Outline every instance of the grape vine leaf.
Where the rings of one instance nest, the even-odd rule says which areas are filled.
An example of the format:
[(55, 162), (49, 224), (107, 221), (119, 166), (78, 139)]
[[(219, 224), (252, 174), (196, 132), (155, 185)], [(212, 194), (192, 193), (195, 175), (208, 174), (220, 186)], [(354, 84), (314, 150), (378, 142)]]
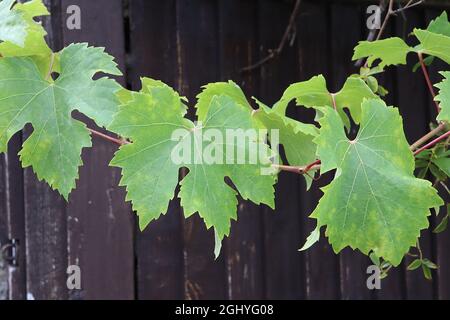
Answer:
[(395, 37), (374, 41), (360, 41), (354, 50), (353, 60), (358, 60), (364, 58), (368, 58), (367, 63), (370, 68), (375, 61), (380, 60), (379, 67), (383, 68), (392, 65), (402, 65), (406, 64), (406, 58), (409, 52), (413, 51), (401, 38)]
[(196, 116), (197, 114), (198, 121), (204, 121), (209, 110), (211, 104), (211, 100), (217, 95), (226, 95), (233, 99), (236, 103), (250, 110), (252, 110), (245, 95), (241, 89), (237, 84), (230, 80), (231, 81), (225, 82), (221, 82), (211, 83), (204, 86), (202, 92), (197, 95)]
[(44, 77), (49, 70), (51, 66), (53, 71), (59, 71), (59, 55), (53, 53), (46, 42), (45, 37), (47, 34), (41, 23), (35, 21), (36, 16), (37, 17), (50, 15), (46, 7), (42, 2), (42, 0), (32, 0), (32, 1), (15, 5), (14, 10), (20, 13), (26, 24), (27, 33), (23, 43), (19, 44), (9, 41), (7, 41), (0, 43), (0, 54), (5, 57), (16, 57), (27, 56), (32, 57)]
[(414, 33), (420, 42), (420, 46), (417, 46), (416, 51), (422, 53), (437, 57), (449, 64), (450, 64), (450, 37), (445, 35), (440, 34), (431, 32), (426, 30), (416, 29), (415, 28)]
[(312, 107), (333, 106), (331, 95), (327, 88), (326, 81), (323, 75), (317, 75), (308, 80), (292, 84), (286, 89), (281, 98), (272, 108), (281, 114), (285, 114), (289, 103), (295, 99), (297, 107), (298, 106)]
[(450, 24), (448, 20), (447, 12), (443, 10), (443, 13), (438, 17), (435, 20), (431, 21), (429, 25), (426, 30), (430, 32), (431, 32), (443, 35), (450, 37)]
[(320, 227), (316, 227), (307, 238), (307, 239), (304, 245), (297, 251), (305, 251), (310, 248), (316, 243), (319, 242), (320, 238)]
[(441, 72), (442, 76), (443, 74), (444, 80), (443, 81), (435, 85), (439, 90), (439, 94), (436, 96), (435, 100), (439, 102), (440, 104), (441, 109), (437, 117), (437, 120), (450, 122), (450, 73), (449, 71)]
[(0, 82), (2, 86), (0, 93), (0, 152), (6, 152), (8, 140), (28, 123), (32, 124), (34, 131), (24, 143), (20, 155), (23, 167), (31, 166), (39, 179), (45, 181), (67, 199), (70, 192), (75, 186), (75, 182), (78, 176), (78, 168), (81, 164), (81, 149), (91, 146), (90, 135), (84, 124), (72, 118), (70, 113), (75, 109), (92, 118), (99, 126), (107, 126), (112, 119), (112, 115), (116, 112), (119, 104), (114, 93), (121, 88), (116, 82), (105, 77), (93, 81), (92, 77), (99, 72), (117, 75), (121, 74), (111, 56), (104, 53), (103, 48), (88, 47), (86, 43), (67, 46), (61, 53), (61, 73), (56, 80), (42, 77), (33, 60), (27, 57), (0, 59)]
[(340, 91), (336, 93), (330, 93), (327, 88), (325, 78), (321, 75), (314, 77), (307, 81), (297, 83), (290, 85), (283, 95), (281, 99), (275, 104), (273, 108), (276, 112), (285, 114), (288, 103), (295, 98), (297, 106), (314, 107), (314, 108), (327, 106), (331, 107), (335, 106), (344, 121), (346, 121), (346, 126), (349, 126), (348, 118), (343, 109), (348, 108), (355, 122), (359, 124), (361, 111), (361, 104), (363, 99), (378, 98), (366, 83), (361, 79), (357, 77), (349, 77), (344, 84)]
[(16, 0), (0, 0), (0, 41), (8, 41), (13, 43), (19, 46), (24, 46), (25, 39), (27, 34), (27, 24), (23, 17), (22, 13), (16, 10), (11, 9), (15, 1)]
[[(277, 130), (278, 136), (279, 144), (283, 145), (285, 153), (288, 163), (294, 166), (303, 166), (312, 163), (315, 159), (316, 149), (316, 145), (313, 141), (318, 134), (316, 126), (299, 122), (284, 115), (256, 100), (259, 106), (259, 108), (254, 114), (255, 119), (260, 122), (265, 129), (269, 130), (269, 138), (271, 141), (273, 149), (278, 149), (278, 145), (273, 145), (274, 141), (270, 139), (272, 130)], [(311, 186), (312, 178), (308, 175), (304, 175), (307, 185), (307, 190)]]
[(324, 194), (311, 217), (317, 219), (319, 227), (326, 225), (326, 233), (335, 252), (339, 252), (345, 247), (349, 246), (366, 254), (372, 252), (397, 266), (412, 245), (414, 246), (421, 230), (429, 226), (427, 217), (430, 213), (429, 209), (439, 206), (443, 203), (431, 183), (414, 177), (414, 159), (404, 134), (402, 121), (397, 109), (386, 106), (383, 100), (371, 100), (363, 101), (362, 108), (361, 126), (355, 139), (351, 140), (345, 135), (343, 121), (333, 109), (323, 108), (324, 115), (320, 121), (321, 126), (320, 134), (316, 139), (318, 154), (322, 162), (321, 173), (337, 168), (334, 181), (322, 189)]
[[(208, 229), (213, 227), (217, 239), (222, 240), (224, 236), (229, 235), (231, 220), (237, 218), (237, 192), (224, 181), (225, 177), (229, 177), (244, 200), (248, 199), (258, 204), (264, 203), (274, 208), (274, 186), (276, 178), (269, 157), (260, 159), (255, 163), (234, 164), (228, 153), (223, 153), (223, 147), (231, 142), (222, 140), (218, 136), (225, 137), (228, 130), (246, 131), (254, 128), (250, 109), (243, 108), (228, 95), (216, 95), (211, 98), (204, 121), (197, 124), (183, 117), (186, 113), (182, 98), (169, 86), (151, 86), (151, 95), (143, 91), (133, 94), (133, 99), (128, 104), (121, 106), (110, 127), (115, 132), (130, 139), (131, 143), (121, 147), (111, 162), (112, 166), (120, 167), (122, 171), (121, 185), (126, 186), (127, 200), (132, 202), (133, 208), (138, 213), (140, 229), (144, 229), (151, 221), (166, 213), (169, 202), (174, 196), (174, 192), (177, 185), (180, 168), (188, 168), (189, 172), (180, 183), (181, 187), (178, 195), (187, 218), (198, 212), (203, 219)], [(235, 146), (235, 151), (247, 154), (256, 148), (268, 155), (272, 153), (263, 141), (249, 139), (247, 144)], [(203, 160), (205, 152), (215, 154), (213, 162)], [(265, 168), (271, 173), (266, 175), (260, 173)], [(214, 137), (206, 137), (205, 132), (214, 133)], [(190, 148), (184, 148), (187, 142)], [(216, 252), (219, 247), (216, 240)]]

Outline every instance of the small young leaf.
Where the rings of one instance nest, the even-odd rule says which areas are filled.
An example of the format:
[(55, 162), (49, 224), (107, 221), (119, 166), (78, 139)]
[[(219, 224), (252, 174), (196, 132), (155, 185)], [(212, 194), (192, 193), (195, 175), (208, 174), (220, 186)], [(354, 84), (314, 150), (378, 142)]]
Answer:
[[(430, 66), (433, 62), (435, 58), (434, 56), (429, 56), (425, 58), (424, 57), (423, 61), (426, 66)], [(419, 62), (417, 62), (414, 66), (412, 70), (414, 72), (415, 72), (421, 67), (421, 63)]]
[(371, 42), (367, 41), (361, 41), (356, 47), (354, 51), (353, 60), (357, 60), (368, 57), (368, 67), (372, 66), (373, 62), (379, 59), (380, 60), (379, 67), (384, 68), (385, 66), (406, 64), (406, 60), (407, 54), (412, 50), (401, 38), (396, 37), (390, 38)]
[(369, 255), (369, 257), (374, 265), (379, 266), (380, 266), (380, 262), (381, 262), (379, 257), (373, 252), (372, 251)]
[(379, 89), (379, 87), (378, 82), (376, 78), (372, 76), (368, 76), (370, 77), (367, 77), (366, 82), (370, 88), (374, 93), (377, 93)]
[(215, 244), (214, 251), (215, 259), (217, 260), (220, 255), (221, 250), (222, 246), (222, 240), (216, 230), (214, 228)]
[(445, 181), (446, 177), (449, 177), (450, 175), (450, 158), (446, 157), (441, 157), (443, 158), (436, 158), (432, 160), (434, 164), (438, 167), (441, 172), (445, 174), (446, 175), (443, 175), (441, 180), (444, 181)]
[(418, 259), (416, 259), (408, 265), (407, 270), (412, 271), (418, 269), (422, 264), (422, 260)]
[(385, 88), (383, 86), (379, 85), (378, 88), (377, 94), (382, 97), (384, 97), (389, 94), (389, 91)]
[(440, 233), (446, 230), (448, 225), (449, 216), (447, 215), (445, 215), (441, 222), (439, 224), (433, 231), (433, 233)]
[(438, 269), (438, 266), (434, 263), (427, 259), (423, 259), (422, 262), (425, 265), (429, 268), (432, 269)]
[(308, 249), (318, 242), (320, 238), (320, 227), (316, 227), (307, 238), (306, 242), (305, 243), (301, 249), (298, 250), (300, 251), (304, 251)]
[(432, 276), (430, 268), (425, 264), (421, 264), (424, 276), (427, 280), (432, 280)]
[(445, 181), (445, 180), (447, 177), (448, 176), (435, 165), (432, 162), (429, 167), (430, 171), (435, 178), (440, 181)]

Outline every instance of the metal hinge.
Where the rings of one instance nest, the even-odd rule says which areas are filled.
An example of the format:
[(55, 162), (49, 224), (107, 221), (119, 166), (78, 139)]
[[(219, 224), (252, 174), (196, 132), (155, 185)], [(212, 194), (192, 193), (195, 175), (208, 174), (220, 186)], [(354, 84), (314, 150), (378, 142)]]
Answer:
[(6, 262), (11, 266), (17, 267), (18, 265), (18, 257), (19, 241), (16, 239), (10, 239), (6, 244), (2, 245), (0, 251), (2, 259)]

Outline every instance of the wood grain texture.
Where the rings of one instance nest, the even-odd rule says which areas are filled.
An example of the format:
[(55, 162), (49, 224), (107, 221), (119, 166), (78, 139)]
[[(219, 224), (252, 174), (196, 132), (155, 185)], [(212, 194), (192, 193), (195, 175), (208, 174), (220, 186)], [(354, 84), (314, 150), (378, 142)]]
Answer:
[[(219, 55), (218, 2), (209, 0), (195, 0), (191, 1), (176, 1), (176, 21), (177, 29), (176, 33), (177, 71), (176, 77), (177, 81), (177, 87), (181, 94), (188, 97), (191, 107), (195, 102), (195, 96), (201, 91), (201, 86), (218, 80), (220, 76)], [(183, 230), (184, 248), (183, 252), (184, 262), (184, 298), (189, 299), (224, 299), (230, 296), (226, 277), (225, 258), (226, 247), (218, 260), (214, 262), (214, 235), (212, 229), (207, 231), (203, 222), (197, 214), (183, 222)], [(195, 111), (191, 108), (188, 116), (193, 119)]]
[[(261, 208), (251, 202), (240, 199), (238, 207), (238, 216), (239, 222), (232, 221), (231, 235), (226, 244), (226, 258), (229, 299), (264, 299), (264, 269), (263, 265), (264, 247)], [(258, 88), (257, 77), (254, 73), (241, 74), (240, 69), (250, 64), (258, 57), (257, 36), (257, 2), (249, 0), (240, 1), (236, 0), (221, 0), (219, 3), (220, 77), (222, 81), (234, 80), (244, 91), (251, 101), (251, 96), (258, 95)], [(240, 25), (234, 22), (240, 20)]]
[[(132, 88), (136, 90), (140, 88), (139, 77), (144, 76), (162, 80), (172, 87), (178, 83), (175, 78), (176, 70), (176, 30), (175, 1), (130, 1), (129, 6), (130, 32), (129, 57), (129, 77)], [(137, 293), (139, 299), (183, 299), (183, 268), (181, 215), (180, 202), (176, 200), (171, 203), (168, 211), (165, 216), (150, 224), (143, 232), (137, 231), (136, 236), (137, 282)]]
[[(265, 275), (266, 283), (266, 298), (271, 299), (299, 299), (304, 297), (304, 285), (302, 274), (304, 269), (303, 256), (297, 251), (301, 243), (300, 230), (300, 212), (298, 195), (300, 191), (299, 182), (302, 177), (286, 173), (281, 173), (276, 188), (275, 201), (276, 211), (264, 208)], [(292, 47), (286, 46), (278, 58), (265, 65), (259, 70), (260, 76), (260, 99), (269, 105), (273, 105), (282, 95), (285, 88), (290, 84), (299, 80), (298, 69), (298, 60), (294, 42)], [(277, 47), (287, 25), (292, 9), (292, 3), (280, 3), (262, 0), (259, 4), (259, 33), (260, 59), (266, 56), (269, 50)], [(289, 115), (297, 118), (297, 110), (289, 111)]]
[[(360, 72), (352, 60), (354, 46), (363, 38), (362, 29), (363, 20), (365, 16), (362, 6), (336, 4), (331, 7), (330, 35), (331, 53), (331, 67), (332, 71), (329, 89), (333, 92), (337, 92), (341, 89), (348, 77), (352, 74)], [(359, 251), (346, 248), (340, 254), (340, 294), (342, 299), (368, 299), (372, 297), (373, 292), (367, 289), (366, 280), (368, 276), (366, 272), (367, 268), (371, 263), (367, 256), (363, 255)], [(342, 30), (345, 30), (345, 37), (342, 36)]]
[[(84, 165), (80, 171), (80, 178), (78, 182), (76, 191), (72, 193), (67, 207), (68, 221), (68, 257), (70, 265), (77, 265), (81, 268), (82, 280), (82, 291), (73, 290), (70, 294), (70, 299), (134, 299), (134, 250), (133, 243), (134, 221), (129, 204), (125, 202), (125, 190), (117, 186), (120, 179), (120, 170), (107, 166), (118, 147), (108, 142), (94, 137), (93, 142), (93, 148), (83, 151), (83, 159)], [(91, 45), (105, 47), (107, 52), (115, 57), (120, 69), (125, 73), (125, 50), (124, 21), (121, 0), (99, 0), (95, 1), (81, 0), (62, 0), (61, 5), (63, 41), (65, 45), (75, 42), (87, 42)], [(65, 23), (68, 17), (67, 8), (71, 5), (78, 5), (81, 10), (81, 30), (69, 30)], [(82, 117), (90, 128), (96, 128), (93, 122)], [(120, 83), (125, 84), (126, 74), (118, 79)]]
[[(328, 80), (331, 73), (330, 61), (331, 57), (329, 7), (324, 4), (310, 3), (304, 3), (297, 25), (299, 41), (297, 46), (299, 63), (299, 81), (305, 81), (318, 74), (323, 74)], [(305, 294), (307, 299), (336, 299), (340, 296), (339, 281), (339, 261), (323, 234), (323, 229), (321, 241), (305, 252), (300, 253), (305, 259), (304, 276), (305, 280)], [(297, 244), (299, 248), (316, 225), (316, 221), (308, 217), (313, 211), (322, 195), (319, 187), (328, 184), (331, 178), (325, 175), (306, 192), (304, 183), (301, 186), (301, 191), (299, 196), (302, 231), (301, 243)], [(303, 108), (300, 115), (302, 119), (311, 123), (314, 118), (314, 112)]]

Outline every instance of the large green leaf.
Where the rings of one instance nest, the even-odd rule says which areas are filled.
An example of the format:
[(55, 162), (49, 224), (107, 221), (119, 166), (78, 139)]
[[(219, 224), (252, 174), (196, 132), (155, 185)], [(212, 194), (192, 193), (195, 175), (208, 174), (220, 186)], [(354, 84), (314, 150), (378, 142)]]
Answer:
[(367, 62), (369, 67), (372, 66), (373, 62), (380, 60), (379, 67), (383, 68), (390, 65), (399, 65), (406, 64), (406, 60), (407, 54), (412, 50), (401, 38), (395, 37), (390, 38), (371, 42), (367, 41), (362, 41), (356, 46), (354, 51), (353, 60), (358, 60), (364, 58), (368, 58)]
[[(122, 168), (122, 177), (121, 184), (127, 187), (127, 200), (132, 200), (133, 208), (138, 212), (140, 229), (145, 228), (150, 222), (166, 212), (178, 182), (179, 169), (184, 167), (189, 169), (189, 173), (182, 179), (179, 195), (186, 218), (197, 212), (204, 220), (207, 228), (213, 227), (219, 240), (229, 233), (231, 219), (236, 219), (237, 204), (236, 191), (225, 182), (225, 177), (230, 178), (242, 198), (274, 207), (274, 189), (275, 177), (270, 166), (269, 156), (257, 159), (255, 163), (236, 164), (224, 150), (230, 146), (236, 155), (239, 151), (247, 157), (252, 150), (259, 149), (268, 155), (270, 151), (265, 143), (258, 139), (248, 139), (244, 145), (234, 144), (224, 138), (230, 130), (244, 131), (254, 129), (251, 110), (244, 108), (228, 95), (216, 95), (211, 98), (204, 121), (196, 125), (184, 117), (185, 109), (178, 94), (166, 86), (151, 85), (147, 94), (148, 87), (139, 93), (133, 93), (133, 100), (120, 108), (110, 128), (121, 135), (130, 139), (132, 143), (122, 146), (110, 164)], [(206, 154), (212, 155), (213, 161), (208, 161), (202, 157)], [(262, 169), (267, 169), (268, 175), (262, 174)], [(186, 149), (184, 143), (190, 146)]]
[(32, 166), (39, 179), (45, 179), (52, 188), (56, 189), (67, 199), (70, 192), (75, 186), (75, 181), (78, 176), (78, 166), (82, 163), (80, 155), (83, 147), (89, 147), (91, 143), (89, 133), (82, 122), (74, 120), (71, 116), (72, 111), (76, 109), (95, 120), (99, 126), (106, 126), (111, 122), (113, 114), (117, 111), (118, 103), (115, 93), (121, 87), (114, 81), (105, 77), (95, 81), (91, 78), (98, 72), (102, 72), (119, 75), (120, 73), (112, 59), (109, 55), (105, 54), (102, 48), (89, 47), (85, 44), (77, 44), (68, 47), (61, 52), (61, 74), (55, 82), (50, 77), (44, 78), (38, 70), (34, 62), (29, 58), (6, 58), (0, 59), (0, 82), (1, 86), (0, 97), (0, 152), (6, 152), (8, 140), (28, 123), (32, 124), (34, 131), (25, 142), (20, 154), (23, 167)]
[(27, 33), (27, 24), (23, 17), (22, 13), (16, 10), (12, 10), (11, 8), (15, 0), (0, 0), (0, 41), (8, 41), (15, 44), (23, 47)]
[(311, 217), (318, 219), (318, 226), (326, 226), (328, 239), (337, 253), (347, 246), (367, 254), (371, 251), (395, 265), (400, 263), (404, 255), (416, 242), (421, 230), (429, 226), (427, 217), (430, 213), (429, 208), (440, 206), (442, 202), (430, 182), (413, 177), (414, 159), (404, 134), (402, 120), (396, 109), (387, 106), (380, 100), (366, 100), (362, 105), (361, 127), (355, 139), (351, 140), (345, 135), (343, 121), (333, 109), (323, 108), (324, 116), (320, 121), (321, 127), (319, 136), (316, 140), (318, 147), (318, 154), (322, 162), (321, 173), (337, 168), (334, 181), (323, 189), (324, 195)]
[(450, 121), (450, 71), (445, 71), (447, 72), (441, 72), (441, 73), (444, 77), (443, 81), (435, 85), (440, 90), (438, 95), (436, 96), (435, 100), (439, 102), (440, 102), (441, 111), (438, 115), (437, 119), (440, 121)]

